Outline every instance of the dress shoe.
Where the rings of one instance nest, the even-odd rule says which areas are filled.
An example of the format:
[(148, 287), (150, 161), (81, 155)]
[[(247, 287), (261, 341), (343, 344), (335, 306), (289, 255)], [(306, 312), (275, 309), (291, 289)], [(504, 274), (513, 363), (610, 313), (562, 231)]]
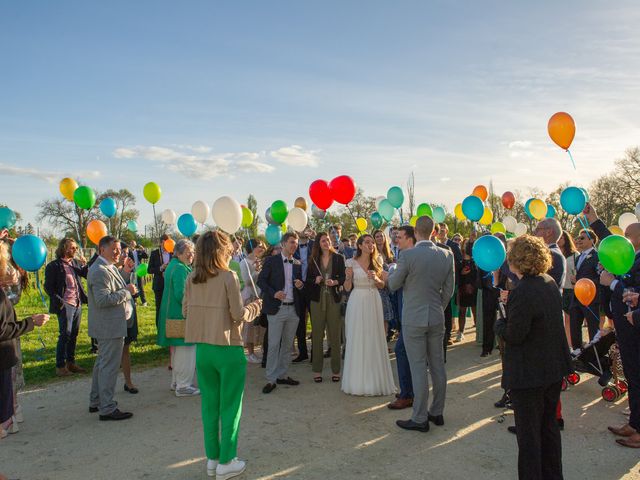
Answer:
[(99, 407), (91, 407), (90, 405), (89, 409), (89, 413), (97, 413), (99, 411)]
[(443, 415), (430, 415), (429, 413), (428, 418), (428, 420), (438, 426), (443, 426), (444, 424), (444, 420)]
[(301, 362), (309, 359), (308, 355), (300, 355), (291, 361), (294, 363), (299, 363)]
[(284, 384), (292, 386), (295, 386), (300, 384), (300, 382), (291, 378), (292, 377), (287, 377), (283, 379), (277, 379), (276, 382), (278, 384)]
[(276, 384), (271, 383), (267, 383), (263, 388), (262, 392), (265, 394), (268, 394), (272, 392), (277, 386)]
[(331, 348), (329, 348), (324, 354), (324, 358), (330, 358), (331, 356)]
[(609, 426), (608, 429), (609, 431), (618, 436), (626, 437), (630, 437), (638, 433), (635, 429), (628, 424), (625, 424), (625, 425), (618, 427)]
[(175, 396), (178, 397), (186, 397), (197, 396), (201, 394), (200, 390), (197, 388), (193, 386), (186, 386), (188, 387), (177, 388), (175, 391)]
[(514, 434), (517, 434), (517, 430), (515, 426), (510, 426), (506, 429), (511, 433)]
[(216, 471), (216, 480), (227, 480), (241, 474), (245, 471), (246, 467), (246, 462), (242, 461), (235, 457), (233, 460), (226, 464), (218, 464)]
[(56, 367), (56, 376), (60, 377), (64, 377), (71, 376), (72, 374), (72, 372), (71, 372), (65, 367), (60, 368)]
[(392, 402), (387, 405), (388, 408), (394, 410), (399, 410), (412, 407), (413, 403), (413, 399), (409, 398), (407, 399), (397, 398), (396, 400)]
[(104, 415), (100, 415), (99, 418), (100, 421), (115, 421), (128, 419), (132, 417), (134, 413), (128, 412), (121, 412), (118, 408), (111, 413), (112, 414)]
[(399, 427), (408, 430), (413, 430), (423, 432), (429, 432), (429, 422), (427, 421), (423, 423), (417, 423), (412, 420), (397, 420), (396, 423)]
[(564, 420), (563, 418), (559, 418), (556, 420), (559, 428), (562, 432), (564, 429)]
[(637, 433), (633, 435), (625, 438), (617, 439), (616, 440), (617, 443), (623, 446), (631, 448), (640, 448), (640, 434)]
[(132, 394), (136, 394), (140, 392), (139, 391), (136, 387), (129, 387), (129, 386), (125, 384), (124, 387), (124, 391), (128, 392)]
[(87, 370), (81, 367), (74, 363), (68, 362), (66, 367), (69, 372), (82, 374), (87, 373)]
[(507, 393), (504, 393), (502, 397), (499, 401), (495, 402), (494, 405), (497, 408), (511, 408), (511, 402), (509, 397)]

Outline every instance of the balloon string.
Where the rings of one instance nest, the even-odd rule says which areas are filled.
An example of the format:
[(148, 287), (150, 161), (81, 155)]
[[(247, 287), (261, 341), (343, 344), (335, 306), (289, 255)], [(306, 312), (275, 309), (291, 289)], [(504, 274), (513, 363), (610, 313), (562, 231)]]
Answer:
[(44, 307), (46, 308), (47, 306), (46, 300), (42, 288), (39, 277), (39, 272), (37, 271), (35, 272), (36, 280), (36, 285), (41, 297), (42, 302)]
[(577, 215), (577, 217), (583, 227), (584, 230), (589, 239), (593, 241), (588, 231), (589, 226), (585, 224), (585, 222), (580, 215)]
[(345, 206), (350, 214), (353, 220), (354, 220), (354, 224), (357, 230), (360, 231), (358, 227), (356, 218), (355, 217), (348, 204), (345, 204)]
[(572, 155), (569, 149), (567, 149), (566, 152), (568, 153), (573, 165), (574, 169), (575, 171), (576, 169), (576, 165)]
[(403, 215), (402, 213), (402, 209), (400, 208), (399, 207), (398, 212), (400, 217), (401, 225), (404, 225)]
[(590, 313), (597, 319), (599, 320), (600, 319), (599, 315), (598, 315), (594, 312), (593, 311), (589, 306), (585, 305), (585, 306)]
[[(43, 346), (35, 351), (36, 359), (39, 360), (44, 360), (44, 352), (46, 348), (46, 345), (41, 335), (39, 333), (37, 338), (38, 342)], [(36, 286), (40, 294), (43, 305), (46, 309), (47, 305), (39, 277), (39, 272), (35, 270), (36, 282)]]

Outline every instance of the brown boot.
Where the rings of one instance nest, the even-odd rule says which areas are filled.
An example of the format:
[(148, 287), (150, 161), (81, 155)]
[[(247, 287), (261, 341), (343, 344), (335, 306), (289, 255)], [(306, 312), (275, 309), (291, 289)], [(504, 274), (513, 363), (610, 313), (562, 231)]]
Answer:
[(389, 409), (398, 410), (412, 407), (413, 405), (413, 399), (410, 398), (408, 399), (397, 398), (394, 402), (389, 403), (387, 406)]
[(63, 377), (70, 376), (73, 374), (65, 367), (60, 368), (56, 367), (56, 375), (59, 377)]
[(67, 369), (69, 372), (76, 373), (81, 373), (79, 374), (87, 373), (87, 370), (81, 367), (74, 363), (68, 362), (67, 363)]

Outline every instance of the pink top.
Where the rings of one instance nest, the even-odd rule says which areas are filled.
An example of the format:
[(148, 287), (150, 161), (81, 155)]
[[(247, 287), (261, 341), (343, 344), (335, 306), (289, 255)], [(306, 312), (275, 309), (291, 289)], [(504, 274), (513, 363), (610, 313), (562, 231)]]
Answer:
[(66, 286), (64, 292), (63, 300), (64, 302), (73, 306), (79, 306), (79, 295), (77, 282), (75, 273), (71, 264), (63, 260), (62, 263), (65, 270), (65, 280)]

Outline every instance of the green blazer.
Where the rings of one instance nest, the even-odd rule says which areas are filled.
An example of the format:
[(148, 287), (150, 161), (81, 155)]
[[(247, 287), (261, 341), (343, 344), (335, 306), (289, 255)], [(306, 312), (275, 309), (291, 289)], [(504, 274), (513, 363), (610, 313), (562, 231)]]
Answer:
[(192, 268), (179, 260), (177, 257), (173, 257), (170, 261), (164, 273), (165, 280), (159, 319), (157, 344), (161, 346), (188, 346), (192, 345), (179, 338), (166, 338), (166, 319), (184, 319), (182, 312), (182, 303), (184, 294), (186, 279), (191, 272)]

